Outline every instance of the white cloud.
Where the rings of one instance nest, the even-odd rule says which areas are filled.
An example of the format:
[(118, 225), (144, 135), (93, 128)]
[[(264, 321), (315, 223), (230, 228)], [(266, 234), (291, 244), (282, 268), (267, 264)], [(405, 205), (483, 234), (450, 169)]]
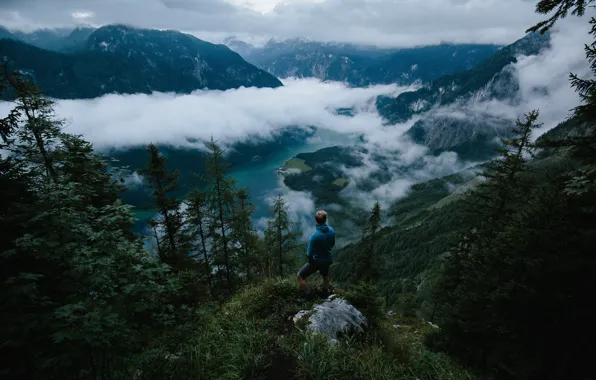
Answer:
[[(69, 118), (67, 132), (82, 134), (100, 149), (116, 147), (123, 148), (152, 143), (175, 145), (191, 145), (186, 139), (208, 139), (212, 136), (226, 144), (254, 135), (266, 138), (289, 126), (304, 128), (315, 126), (321, 129), (348, 134), (364, 135), (366, 153), (361, 153), (364, 166), (351, 169), (344, 168), (350, 184), (342, 192), (347, 196), (364, 200), (369, 207), (374, 200), (382, 201), (385, 205), (405, 194), (411, 184), (464, 169), (469, 163), (461, 162), (454, 153), (445, 153), (437, 157), (428, 155), (428, 149), (411, 141), (403, 134), (423, 115), (404, 123), (391, 126), (385, 125), (374, 108), (374, 97), (381, 94), (396, 94), (407, 89), (392, 85), (361, 88), (349, 88), (340, 83), (324, 83), (314, 79), (287, 79), (284, 87), (273, 89), (243, 88), (225, 91), (198, 91), (189, 95), (155, 93), (151, 95), (109, 95), (91, 100), (60, 100), (57, 104), (57, 115)], [(569, 86), (568, 75), (570, 71), (587, 73), (582, 43), (587, 37), (587, 26), (569, 23), (570, 27), (554, 35), (551, 49), (536, 57), (523, 57), (513, 66), (520, 85), (520, 97), (514, 102), (490, 101), (445, 107), (441, 112), (450, 113), (469, 114), (490, 114), (514, 119), (534, 108), (541, 109), (541, 120), (545, 125), (544, 131), (562, 121), (570, 114), (568, 110), (579, 103), (577, 95)], [(362, 191), (357, 184), (370, 177), (372, 172), (386, 175), (374, 188)], [(301, 203), (298, 198), (310, 199), (309, 194), (295, 193), (294, 198), (299, 210), (312, 214), (314, 203)], [(357, 111), (354, 117), (338, 115), (333, 110), (353, 106)], [(0, 102), (0, 114), (6, 114), (12, 105)]]
[[(288, 207), (288, 215), (290, 219), (297, 223), (296, 229), (302, 231), (303, 236), (299, 237), (303, 240), (307, 239), (312, 232), (310, 227), (312, 227), (315, 213), (315, 203), (312, 196), (309, 192), (300, 191), (296, 191), (289, 189), (280, 183), (278, 188), (272, 189), (265, 195), (264, 199), (267, 204), (272, 205), (280, 193), (284, 198)], [(271, 219), (267, 217), (261, 217), (255, 223), (255, 227), (262, 233), (267, 227), (267, 222)]]
[[(200, 139), (207, 140), (212, 136), (223, 143), (235, 141), (250, 135), (266, 137), (288, 126), (307, 127), (314, 125), (341, 133), (360, 133), (367, 130), (373, 132), (382, 127), (382, 121), (378, 114), (367, 106), (377, 94), (394, 94), (405, 89), (393, 85), (351, 89), (340, 83), (323, 83), (315, 79), (301, 80), (287, 79), (284, 86), (276, 89), (241, 88), (236, 90), (218, 91), (198, 91), (188, 95), (167, 94), (163, 93), (127, 95), (108, 95), (90, 100), (58, 100), (56, 109), (57, 115), (68, 119), (66, 131), (70, 133), (82, 134), (99, 149), (144, 145), (151, 142), (175, 145), (192, 145), (186, 139)], [(355, 106), (365, 110), (352, 118), (335, 114), (335, 108)], [(0, 105), (0, 112), (6, 113), (11, 105), (4, 103)]]
[(234, 35), (264, 38), (275, 37), (280, 38), (307, 37), (315, 40), (349, 42), (385, 46), (406, 46), (436, 44), (442, 41), (465, 43), (490, 43), (507, 44), (522, 36), (526, 29), (543, 18), (534, 13), (535, 1), (520, 0), (307, 0), (128, 0), (6, 0), (0, 3), (0, 23), (8, 27), (29, 29), (38, 27), (71, 26), (81, 21), (72, 17), (73, 12), (91, 15), (85, 18), (85, 22), (100, 25), (115, 23), (126, 23), (141, 27), (181, 30), (220, 41), (227, 36)]
[(551, 38), (551, 47), (540, 54), (535, 56), (519, 56), (517, 62), (510, 66), (519, 84), (519, 93), (516, 98), (503, 100), (474, 101), (465, 105), (456, 104), (441, 111), (452, 116), (459, 114), (464, 109), (469, 113), (480, 115), (491, 115), (513, 120), (519, 118), (523, 120), (523, 115), (535, 109), (540, 110), (540, 117), (538, 121), (544, 124), (539, 130), (534, 131), (533, 138), (536, 138), (554, 127), (560, 122), (572, 116), (572, 109), (580, 103), (580, 97), (570, 85), (569, 74), (575, 73), (582, 77), (591, 77), (590, 68), (585, 56), (584, 46), (592, 41), (589, 34), (590, 26), (587, 19), (583, 23), (579, 23), (566, 19), (558, 23), (556, 31)]

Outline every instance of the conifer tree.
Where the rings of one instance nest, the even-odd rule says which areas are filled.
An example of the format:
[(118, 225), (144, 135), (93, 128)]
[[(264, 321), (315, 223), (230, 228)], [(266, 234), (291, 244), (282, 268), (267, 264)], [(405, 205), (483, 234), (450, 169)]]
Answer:
[(23, 156), (28, 163), (27, 170), (43, 172), (45, 177), (56, 182), (57, 176), (55, 165), (54, 151), (51, 147), (60, 142), (61, 128), (63, 122), (55, 117), (53, 108), (54, 102), (42, 96), (40, 92), (32, 82), (28, 81), (19, 73), (9, 73), (5, 64), (2, 76), (5, 86), (14, 90), (16, 106), (10, 112), (8, 116), (0, 120), (0, 129), (2, 137), (5, 143), (12, 142), (2, 147), (17, 156)]
[(194, 250), (198, 251), (197, 256), (202, 255), (205, 273), (208, 283), (211, 284), (211, 269), (210, 260), (207, 248), (209, 231), (210, 227), (209, 220), (209, 209), (208, 196), (207, 192), (199, 190), (195, 188), (191, 192), (187, 198), (188, 207), (186, 212), (188, 225), (190, 226), (192, 239), (197, 245)]
[(270, 210), (270, 214), (272, 218), (268, 223), (268, 227), (266, 231), (266, 239), (270, 245), (269, 248), (271, 252), (275, 252), (279, 272), (279, 276), (283, 278), (283, 266), (285, 261), (285, 255), (295, 247), (297, 237), (299, 236), (299, 232), (295, 231), (294, 228), (296, 223), (289, 218), (289, 206), (283, 196), (280, 193), (273, 203)]
[[(0, 355), (9, 366), (6, 377), (34, 379), (61, 378), (115, 378), (118, 371), (127, 372), (130, 359), (164, 327), (154, 316), (159, 315), (168, 318), (166, 289), (175, 289), (167, 275), (167, 267), (155, 261), (143, 251), (142, 242), (129, 236), (133, 220), (130, 209), (117, 198), (119, 186), (113, 182), (102, 159), (95, 155), (89, 144), (76, 136), (52, 132), (55, 124), (50, 116), (33, 127), (27, 122), (16, 123), (3, 140), (15, 154), (8, 159), (0, 158), (0, 181), (2, 195), (0, 227), (10, 223), (19, 223), (3, 231), (0, 247), (1, 288), (0, 321), (6, 328), (0, 332)], [(18, 104), (11, 114), (17, 115), (22, 106)], [(30, 139), (11, 138), (29, 134)], [(51, 160), (51, 166), (46, 166), (44, 156)], [(44, 115), (52, 115), (49, 107)], [(39, 118), (40, 113), (29, 113)], [(25, 100), (30, 95), (23, 93)]]
[(375, 202), (370, 212), (363, 230), (362, 236), (358, 245), (359, 248), (354, 263), (352, 270), (354, 281), (360, 281), (369, 282), (378, 280), (379, 273), (376, 261), (374, 255), (375, 243), (375, 236), (379, 229), (381, 224), (381, 208), (379, 202)]
[(255, 209), (254, 205), (250, 203), (248, 189), (239, 189), (236, 195), (237, 199), (235, 205), (232, 220), (232, 239), (238, 253), (237, 256), (246, 273), (246, 279), (250, 280), (251, 271), (256, 258), (258, 236), (252, 227), (251, 216)]
[(501, 138), (502, 147), (497, 149), (501, 157), (486, 164), (485, 169), (480, 175), (484, 180), (472, 192), (470, 201), (466, 202), (469, 204), (471, 217), (481, 221), (481, 225), (486, 227), (493, 231), (497, 229), (500, 221), (505, 220), (510, 212), (514, 210), (515, 200), (524, 195), (520, 183), (520, 174), (526, 170), (525, 162), (532, 153), (531, 136), (532, 131), (542, 125), (535, 123), (539, 115), (538, 111), (534, 110), (525, 115), (525, 121), (517, 120), (516, 126), (512, 131), (512, 136), (508, 138)]
[(183, 252), (180, 246), (181, 240), (181, 230), (183, 225), (183, 221), (180, 208), (182, 202), (170, 194), (178, 188), (178, 171), (171, 173), (167, 170), (165, 157), (161, 155), (157, 147), (152, 144), (148, 144), (147, 149), (150, 155), (149, 161), (146, 169), (138, 171), (140, 175), (143, 175), (147, 183), (147, 187), (151, 190), (159, 216), (159, 219), (154, 220), (153, 226), (160, 226), (165, 237), (158, 244), (159, 249), (158, 254), (162, 262), (175, 266), (180, 265), (184, 258), (185, 252)]
[[(207, 146), (209, 150), (206, 159), (206, 172), (205, 181), (208, 185), (209, 191), (210, 209), (213, 214), (213, 225), (214, 227), (212, 236), (214, 244), (221, 252), (226, 275), (226, 281), (228, 289), (231, 292), (233, 288), (232, 278), (233, 274), (233, 265), (230, 246), (231, 221), (236, 182), (234, 179), (226, 177), (226, 173), (228, 169), (229, 165), (225, 160), (223, 156), (224, 152), (212, 138)], [(215, 243), (219, 239), (219, 243)]]

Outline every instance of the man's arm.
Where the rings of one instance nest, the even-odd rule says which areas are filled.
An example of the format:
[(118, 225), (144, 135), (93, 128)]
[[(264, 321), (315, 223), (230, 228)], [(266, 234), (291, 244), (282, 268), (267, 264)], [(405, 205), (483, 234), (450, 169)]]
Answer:
[(310, 260), (312, 258), (312, 254), (313, 246), (312, 242), (314, 233), (313, 235), (310, 236), (307, 251), (307, 256)]

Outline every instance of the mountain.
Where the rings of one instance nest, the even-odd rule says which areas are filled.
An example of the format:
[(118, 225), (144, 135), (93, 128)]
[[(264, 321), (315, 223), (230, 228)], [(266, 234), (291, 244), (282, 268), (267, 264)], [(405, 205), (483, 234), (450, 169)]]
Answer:
[(231, 48), (243, 56), (246, 60), (279, 77), (314, 77), (324, 80), (342, 81), (354, 86), (364, 86), (372, 84), (387, 84), (391, 83), (408, 84), (419, 82), (426, 82), (446, 74), (469, 69), (495, 52), (499, 47), (495, 45), (456, 45), (448, 44), (402, 49), (383, 49), (370, 46), (360, 46), (348, 44), (315, 42), (302, 39), (293, 39), (282, 41), (271, 40), (264, 47), (254, 47), (236, 39), (230, 38), (224, 42)]
[(83, 50), (87, 39), (95, 29), (90, 27), (79, 27), (75, 29), (60, 28), (56, 29), (41, 29), (28, 33), (17, 31), (13, 33), (14, 37), (19, 40), (34, 46), (44, 49), (68, 53)]
[[(514, 103), (518, 95), (519, 86), (516, 78), (509, 64), (515, 62), (518, 55), (532, 55), (537, 54), (548, 46), (550, 39), (548, 35), (530, 34), (516, 42), (501, 49), (472, 69), (441, 77), (416, 91), (402, 93), (397, 98), (381, 97), (377, 100), (377, 106), (382, 116), (391, 124), (404, 122), (419, 114), (420, 119), (411, 126), (407, 132), (413, 141), (430, 149), (430, 154), (437, 155), (446, 151), (453, 151), (462, 159), (474, 162), (489, 160), (495, 156), (495, 149), (500, 144), (498, 137), (508, 135), (514, 124), (512, 120), (481, 112), (466, 105), (468, 101), (496, 99), (506, 99)], [(343, 187), (336, 184), (346, 176), (341, 167), (359, 167), (365, 164), (355, 158), (361, 157), (362, 149), (361, 145), (351, 147), (334, 147), (298, 155), (311, 170), (285, 176), (284, 183), (293, 190), (308, 191), (320, 202), (328, 204), (335, 203), (345, 205), (340, 194)], [(387, 174), (392, 166), (383, 155), (373, 156), (377, 170), (369, 174), (367, 179), (355, 185), (364, 191), (368, 191), (371, 183), (378, 185), (388, 183), (392, 179)], [(403, 178), (409, 177), (411, 170), (422, 169), (417, 167), (420, 163), (414, 163), (400, 168)], [(341, 110), (342, 113), (351, 115), (355, 110)]]
[[(444, 76), (432, 81), (416, 91), (402, 93), (395, 98), (381, 96), (377, 100), (377, 107), (381, 115), (391, 124), (402, 123), (419, 114), (424, 114), (423, 118), (415, 123), (408, 132), (415, 141), (425, 145), (435, 151), (454, 150), (469, 159), (482, 160), (488, 159), (494, 146), (494, 138), (508, 133), (513, 125), (512, 121), (468, 109), (468, 104), (495, 99), (508, 101), (513, 104), (519, 101), (518, 97), (519, 85), (511, 64), (517, 62), (518, 55), (536, 55), (550, 45), (550, 34), (530, 33), (523, 38), (499, 50), (470, 70)], [(450, 106), (454, 112), (445, 112), (445, 106)]]
[(16, 39), (16, 37), (7, 29), (1, 26), (0, 27), (0, 39)]
[(438, 78), (417, 91), (402, 93), (396, 98), (380, 97), (377, 102), (377, 106), (382, 115), (391, 123), (404, 122), (416, 114), (427, 112), (433, 107), (451, 104), (474, 98), (478, 100), (493, 98), (501, 99), (510, 98), (514, 96), (518, 88), (511, 71), (506, 69), (508, 65), (517, 61), (516, 57), (520, 55), (535, 55), (549, 46), (550, 38), (549, 34), (530, 33), (523, 38), (510, 45), (504, 47), (469, 70), (459, 72)]
[(242, 87), (278, 87), (282, 85), (278, 79), (248, 63), (239, 55), (223, 45), (215, 45), (176, 31), (163, 31), (139, 29), (118, 25), (101, 27), (91, 33), (82, 45), (81, 41), (90, 30), (78, 29), (65, 36), (67, 42), (65, 46), (81, 46), (80, 50), (67, 53), (45, 50), (15, 39), (0, 39), (0, 56), (8, 57), (13, 68), (31, 75), (39, 86), (47, 95), (57, 98), (91, 98), (110, 93), (149, 93), (153, 91), (188, 93), (203, 88), (221, 90)]

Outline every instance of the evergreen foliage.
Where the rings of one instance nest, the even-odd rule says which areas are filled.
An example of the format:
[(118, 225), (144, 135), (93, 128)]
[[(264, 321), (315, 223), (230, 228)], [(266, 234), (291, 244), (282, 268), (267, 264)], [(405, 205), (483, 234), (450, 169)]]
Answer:
[(62, 378), (111, 378), (130, 370), (128, 361), (140, 353), (143, 347), (177, 319), (178, 279), (144, 250), (140, 240), (129, 233), (133, 220), (129, 208), (118, 199), (119, 185), (112, 180), (101, 157), (95, 155), (90, 145), (78, 137), (60, 132), (59, 122), (52, 118), (52, 103), (42, 98), (33, 85), (23, 82), (19, 76), (13, 76), (8, 80), (20, 97), (8, 119), (3, 120), (4, 141), (1, 148), (12, 153), (1, 161), (3, 188), (1, 223), (4, 227), (0, 256), (2, 271), (1, 321), (5, 327), (2, 331), (0, 351), (5, 363), (11, 366), (2, 368), (2, 377), (35, 379)]
[(233, 206), (235, 198), (235, 187), (236, 183), (234, 179), (228, 178), (225, 175), (228, 168), (228, 163), (223, 160), (223, 151), (213, 139), (208, 145), (209, 153), (206, 159), (206, 173), (205, 182), (207, 183), (209, 194), (209, 209), (212, 216), (212, 237), (215, 257), (217, 265), (223, 265), (225, 269), (225, 276), (228, 289), (231, 292), (234, 286), (233, 281), (233, 262), (231, 246), (231, 227), (233, 215)]
[[(485, 165), (479, 179), (470, 181), (464, 173), (416, 185), (409, 196), (390, 207), (395, 225), (381, 228), (382, 210), (377, 202), (367, 217), (361, 240), (335, 253), (334, 277), (353, 284), (336, 290), (366, 315), (370, 325), (362, 336), (347, 336), (333, 346), (319, 336), (307, 334), (288, 322), (297, 311), (312, 307), (314, 302), (301, 298), (294, 282), (263, 277), (286, 276), (291, 266), (298, 235), (285, 199), (280, 195), (272, 204), (270, 221), (262, 239), (254, 230), (250, 217), (254, 209), (245, 189), (237, 189), (235, 181), (228, 177), (222, 150), (213, 139), (208, 145), (203, 183), (183, 198), (175, 194), (178, 173), (168, 171), (166, 159), (154, 145), (147, 146), (150, 158), (143, 174), (160, 215), (151, 222), (157, 245), (155, 252), (145, 247), (145, 242), (131, 231), (134, 218), (119, 196), (123, 188), (100, 155), (83, 138), (63, 132), (52, 105), (27, 78), (5, 69), (0, 79), (0, 90), (15, 94), (14, 109), (0, 121), (0, 149), (10, 154), (0, 157), (0, 337), (1, 377), (11, 379), (249, 379), (266, 378), (425, 379), (448, 380), (477, 378), (506, 379), (592, 379), (591, 351), (596, 335), (590, 327), (596, 316), (590, 301), (595, 284), (596, 247), (596, 147), (594, 80), (571, 76), (571, 83), (584, 100), (573, 119), (563, 127), (532, 144), (530, 134), (538, 125), (538, 111), (530, 111), (503, 142), (499, 158)], [(556, 14), (534, 28), (544, 30), (569, 13), (582, 16), (590, 0), (541, 0), (537, 12)], [(586, 47), (586, 55), (596, 75), (594, 43)], [(428, 317), (441, 327), (421, 322), (418, 316)], [(447, 189), (453, 184), (462, 185), (455, 194)], [(389, 305), (401, 313), (385, 313)]]
[(296, 224), (289, 216), (289, 206), (283, 196), (280, 193), (273, 203), (270, 212), (272, 219), (268, 222), (268, 226), (265, 232), (265, 241), (267, 248), (271, 254), (271, 258), (270, 263), (276, 262), (278, 274), (282, 279), (284, 276), (284, 266), (289, 261), (287, 255), (290, 252), (295, 248), (297, 238), (301, 233), (295, 229)]
[[(570, 149), (568, 157), (578, 163), (580, 169), (571, 169), (557, 175), (538, 178), (521, 175), (528, 167), (521, 152), (529, 147), (526, 136), (537, 118), (536, 112), (528, 114), (526, 123), (519, 123), (514, 138), (504, 142), (513, 150), (502, 150), (502, 157), (492, 169), (484, 173), (486, 180), (469, 199), (484, 222), (477, 222), (472, 232), (463, 237), (447, 256), (443, 273), (435, 285), (434, 298), (439, 304), (437, 313), (442, 327), (442, 338), (431, 343), (436, 349), (446, 351), (479, 368), (494, 373), (497, 378), (552, 379), (566, 378), (589, 379), (592, 373), (586, 351), (596, 336), (583, 329), (596, 315), (582, 300), (596, 284), (589, 273), (596, 265), (593, 246), (596, 242), (594, 175), (594, 155), (590, 153), (590, 143), (594, 136), (590, 80), (580, 80), (572, 74), (572, 83), (586, 103), (576, 109), (576, 115), (588, 123), (586, 136), (554, 141), (545, 139), (539, 145), (543, 147), (565, 147)], [(543, 14), (558, 9), (550, 19), (537, 25), (535, 29), (546, 30), (573, 8), (572, 14), (583, 15), (585, 2), (581, 1), (540, 1), (538, 11)], [(591, 62), (594, 52), (587, 46), (586, 55)]]
[[(147, 186), (151, 191), (159, 217), (154, 219), (149, 222), (150, 226), (154, 229), (158, 253), (161, 261), (175, 267), (180, 267), (188, 253), (183, 250), (181, 239), (181, 231), (183, 223), (181, 208), (181, 201), (170, 195), (178, 186), (178, 172), (169, 173), (166, 167), (165, 157), (161, 155), (159, 151), (155, 145), (151, 144), (146, 147), (150, 154), (150, 158), (146, 170), (139, 170), (138, 173), (143, 176), (146, 182)], [(159, 235), (163, 232), (163, 236)]]

